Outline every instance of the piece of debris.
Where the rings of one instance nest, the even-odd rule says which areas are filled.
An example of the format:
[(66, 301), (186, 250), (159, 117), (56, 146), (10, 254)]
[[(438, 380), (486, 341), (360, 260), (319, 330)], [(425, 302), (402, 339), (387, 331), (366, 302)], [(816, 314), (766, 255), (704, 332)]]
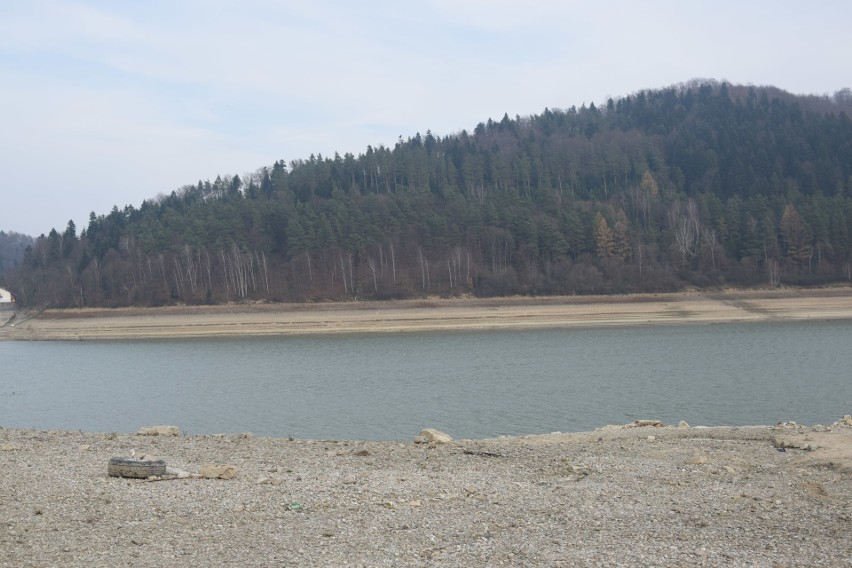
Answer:
[(108, 465), (108, 476), (113, 477), (118, 477), (142, 479), (148, 479), (153, 476), (158, 477), (166, 474), (166, 465), (164, 460), (152, 460), (129, 457), (114, 457), (109, 460)]
[(431, 428), (427, 428), (422, 430), (417, 438), (415, 438), (415, 442), (422, 438), (428, 443), (441, 444), (453, 441), (453, 438), (447, 434), (436, 429)]
[(496, 458), (503, 457), (502, 454), (484, 451), (464, 450), (462, 454), (468, 455), (472, 455), (484, 457), (491, 457)]
[(624, 426), (626, 427), (658, 427), (656, 428), (664, 427), (664, 423), (659, 420), (642, 419), (640, 420), (635, 420), (631, 423)]
[(205, 464), (198, 470), (202, 478), (209, 479), (220, 479), (229, 480), (236, 477), (238, 470), (236, 466), (228, 464)]
[(174, 437), (180, 435), (180, 429), (176, 426), (149, 426), (140, 428), (136, 435), (149, 436), (170, 436)]

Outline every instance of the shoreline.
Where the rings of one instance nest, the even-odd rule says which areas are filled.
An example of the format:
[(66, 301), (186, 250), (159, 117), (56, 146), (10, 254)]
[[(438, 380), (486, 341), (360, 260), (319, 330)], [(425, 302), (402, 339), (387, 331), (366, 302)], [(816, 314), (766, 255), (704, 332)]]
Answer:
[[(0, 565), (112, 566), (117, 557), (134, 566), (193, 565), (291, 566), (589, 566), (691, 565), (712, 566), (847, 566), (852, 555), (848, 532), (852, 511), (852, 417), (828, 426), (805, 427), (787, 423), (774, 426), (689, 428), (644, 426), (608, 427), (589, 432), (432, 443), (257, 438), (251, 435), (169, 436), (0, 429), (0, 513)], [(206, 471), (204, 464), (228, 465), (235, 476), (229, 479), (182, 478), (159, 481), (107, 477), (107, 461), (133, 452), (156, 457), (186, 472)]]
[(852, 288), (837, 288), (800, 290), (737, 290), (617, 296), (529, 297), (403, 300), (376, 302), (281, 304), (237, 304), (210, 306), (173, 306), (157, 308), (117, 308), (47, 309), (30, 318), (24, 312), (15, 321), (0, 328), (0, 340), (86, 340), (277, 336), (348, 333), (381, 333), (513, 329), (570, 328), (620, 326), (785, 321), (852, 320)]

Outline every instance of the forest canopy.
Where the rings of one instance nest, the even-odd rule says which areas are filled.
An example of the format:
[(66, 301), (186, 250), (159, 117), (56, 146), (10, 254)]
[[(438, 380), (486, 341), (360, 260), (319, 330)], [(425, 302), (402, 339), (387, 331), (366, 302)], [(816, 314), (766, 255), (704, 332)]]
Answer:
[(847, 88), (830, 97), (798, 96), (773, 88), (698, 81), (575, 108), (545, 110), (539, 115), (482, 121), (473, 129), (441, 137), (430, 132), (399, 139), (393, 147), (368, 146), (365, 152), (276, 162), (243, 177), (226, 175), (179, 188), (167, 195), (91, 217), (82, 231), (72, 223), (28, 243), (19, 263), (3, 265), (0, 282), (27, 305), (74, 306), (145, 306), (253, 301), (291, 301), (469, 295), (624, 293), (733, 285), (815, 285), (852, 279), (852, 120), (852, 94)]

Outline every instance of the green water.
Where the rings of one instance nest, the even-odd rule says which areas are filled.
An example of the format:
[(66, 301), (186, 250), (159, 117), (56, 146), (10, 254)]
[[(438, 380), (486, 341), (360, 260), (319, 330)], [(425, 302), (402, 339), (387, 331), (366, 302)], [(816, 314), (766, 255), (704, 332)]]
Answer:
[(638, 418), (656, 418), (672, 424), (684, 419), (693, 425), (773, 424), (784, 419), (807, 424), (829, 423), (852, 411), (852, 322), (738, 324), (591, 329), (510, 331), (129, 342), (0, 342), (0, 427), (132, 432), (144, 425), (175, 424), (188, 433), (252, 432), (257, 435), (309, 438), (410, 439), (424, 427), (437, 427), (458, 438), (589, 430), (608, 424), (622, 424)]

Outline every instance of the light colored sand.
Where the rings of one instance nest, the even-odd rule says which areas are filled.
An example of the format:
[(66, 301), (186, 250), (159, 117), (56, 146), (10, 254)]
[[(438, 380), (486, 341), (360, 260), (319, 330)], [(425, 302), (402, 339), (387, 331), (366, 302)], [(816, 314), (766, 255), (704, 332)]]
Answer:
[(176, 307), (137, 309), (115, 309), (49, 310), (33, 318), (21, 313), (14, 324), (0, 328), (0, 339), (43, 340), (140, 339), (175, 337), (255, 336), (339, 333), (506, 329), (701, 323), (852, 319), (852, 288), (813, 291), (761, 291), (606, 297), (517, 298), (378, 302), (367, 303), (234, 305), (206, 307)]

